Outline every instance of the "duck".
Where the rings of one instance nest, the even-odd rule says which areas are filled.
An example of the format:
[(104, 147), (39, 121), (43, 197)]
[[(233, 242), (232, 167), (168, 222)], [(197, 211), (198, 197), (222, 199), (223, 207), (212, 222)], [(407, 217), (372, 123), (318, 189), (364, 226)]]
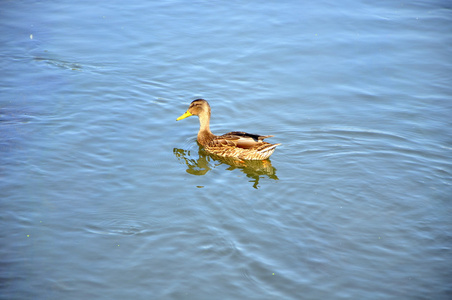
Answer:
[(175, 120), (178, 121), (191, 116), (198, 116), (200, 124), (199, 131), (197, 135), (197, 141), (208, 153), (225, 158), (233, 158), (241, 160), (267, 160), (273, 153), (278, 145), (281, 143), (273, 144), (263, 141), (267, 138), (273, 137), (273, 135), (264, 135), (252, 134), (240, 131), (234, 131), (218, 136), (212, 133), (210, 129), (211, 108), (208, 102), (203, 99), (197, 99), (192, 101), (187, 111)]

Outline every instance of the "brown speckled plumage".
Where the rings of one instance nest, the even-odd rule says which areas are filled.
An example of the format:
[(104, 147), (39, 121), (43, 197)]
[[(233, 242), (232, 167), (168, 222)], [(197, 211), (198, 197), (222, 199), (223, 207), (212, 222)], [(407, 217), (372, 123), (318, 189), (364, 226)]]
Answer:
[(272, 137), (272, 135), (264, 136), (242, 132), (230, 132), (220, 136), (214, 135), (210, 130), (210, 121), (211, 111), (210, 106), (206, 100), (198, 99), (191, 103), (186, 113), (179, 117), (177, 121), (196, 114), (199, 118), (200, 124), (200, 129), (197, 136), (197, 141), (204, 147), (207, 152), (224, 157), (230, 157), (245, 160), (265, 160), (271, 155), (279, 144), (271, 144), (263, 141), (265, 138)]

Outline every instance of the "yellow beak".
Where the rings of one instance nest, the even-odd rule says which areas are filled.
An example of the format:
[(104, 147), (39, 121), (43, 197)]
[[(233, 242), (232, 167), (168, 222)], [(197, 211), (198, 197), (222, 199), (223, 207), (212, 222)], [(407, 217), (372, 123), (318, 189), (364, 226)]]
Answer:
[(186, 112), (178, 118), (175, 120), (178, 121), (184, 119), (193, 115), (188, 111)]

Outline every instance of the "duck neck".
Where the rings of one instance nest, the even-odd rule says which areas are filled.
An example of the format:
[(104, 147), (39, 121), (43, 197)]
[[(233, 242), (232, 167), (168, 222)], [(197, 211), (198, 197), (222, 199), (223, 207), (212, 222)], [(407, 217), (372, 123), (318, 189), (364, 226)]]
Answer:
[(202, 145), (205, 145), (215, 136), (211, 133), (210, 128), (210, 115), (211, 114), (207, 113), (205, 114), (201, 114), (199, 115), (200, 127), (197, 138), (198, 142)]
[(201, 131), (205, 131), (210, 132), (210, 116), (207, 114), (201, 114), (200, 116), (199, 114), (200, 130)]

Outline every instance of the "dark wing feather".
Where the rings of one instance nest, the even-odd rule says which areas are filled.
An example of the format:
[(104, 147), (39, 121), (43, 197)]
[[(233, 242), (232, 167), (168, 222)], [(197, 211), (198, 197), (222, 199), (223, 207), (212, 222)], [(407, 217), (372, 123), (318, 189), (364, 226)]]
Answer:
[(273, 135), (269, 135), (265, 136), (256, 134), (252, 134), (244, 132), (234, 131), (235, 132), (230, 132), (224, 135), (233, 135), (245, 138), (251, 138), (256, 141), (256, 142), (261, 141), (266, 138), (273, 137)]
[(216, 139), (212, 142), (217, 146), (229, 146), (242, 148), (247, 149), (255, 147), (264, 144), (263, 139), (273, 136), (263, 136), (255, 134), (251, 134), (243, 132), (230, 132), (220, 136), (216, 137)]

